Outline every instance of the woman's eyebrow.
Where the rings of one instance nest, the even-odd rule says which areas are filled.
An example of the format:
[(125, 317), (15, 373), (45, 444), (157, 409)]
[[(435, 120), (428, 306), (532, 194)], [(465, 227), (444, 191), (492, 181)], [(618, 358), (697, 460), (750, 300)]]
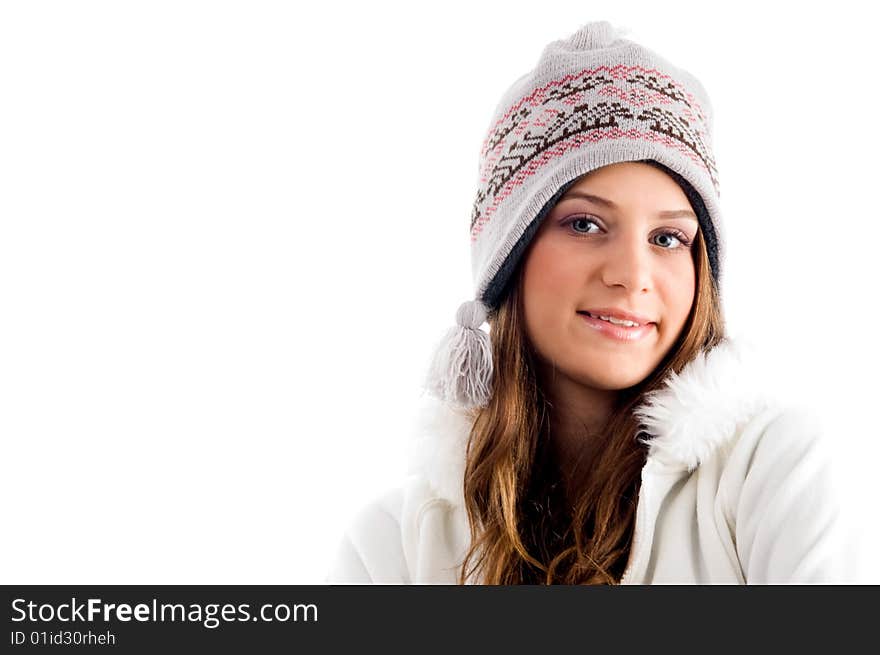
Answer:
[[(566, 192), (560, 202), (566, 200), (573, 198), (580, 198), (592, 201), (607, 208), (614, 209), (618, 206), (610, 200), (592, 194), (577, 190)], [(697, 221), (697, 217), (692, 210), (665, 210), (657, 213), (657, 216), (661, 218), (688, 218)]]

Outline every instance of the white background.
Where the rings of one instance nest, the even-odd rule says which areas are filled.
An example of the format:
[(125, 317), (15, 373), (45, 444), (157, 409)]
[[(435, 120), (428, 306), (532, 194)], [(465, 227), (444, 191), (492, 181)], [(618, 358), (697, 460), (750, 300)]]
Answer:
[(728, 242), (723, 296), (729, 327), (780, 358), (792, 380), (790, 389), (810, 400), (839, 444), (850, 508), (870, 539), (877, 540), (878, 494), (870, 482), (879, 429), (871, 411), (876, 403), (878, 261), (876, 36), (867, 12), (854, 2), (817, 12), (804, 3), (504, 2), (423, 3), (151, 2), (5, 2), (0, 14), (0, 583), (320, 583), (344, 528), (360, 505), (397, 482), (404, 467), (404, 448), (432, 348), (471, 293), (468, 226), (483, 132), (504, 89), (535, 64), (544, 46), (592, 20), (606, 19), (704, 81), (715, 110), (715, 144)]

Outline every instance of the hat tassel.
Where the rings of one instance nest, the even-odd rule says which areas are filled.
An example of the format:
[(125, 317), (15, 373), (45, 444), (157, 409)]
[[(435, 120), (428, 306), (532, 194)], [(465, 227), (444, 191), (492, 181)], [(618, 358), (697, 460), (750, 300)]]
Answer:
[(443, 400), (468, 408), (481, 407), (487, 405), (491, 395), (491, 384), (493, 368), (490, 336), (479, 328), (486, 319), (487, 309), (483, 303), (477, 300), (463, 303), (459, 308), (456, 317), (457, 325), (450, 329), (438, 345), (428, 373), (426, 386), (430, 392)]

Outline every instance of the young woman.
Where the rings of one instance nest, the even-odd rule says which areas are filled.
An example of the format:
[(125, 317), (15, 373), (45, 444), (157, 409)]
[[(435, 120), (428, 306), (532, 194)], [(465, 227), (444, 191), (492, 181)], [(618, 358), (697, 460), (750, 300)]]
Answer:
[(481, 178), (470, 226), (476, 299), (463, 304), (432, 365), (429, 387), (436, 397), (426, 403), (407, 481), (363, 509), (344, 537), (327, 582), (537, 584), (847, 582), (853, 575), (827, 450), (810, 414), (778, 400), (763, 369), (725, 334), (719, 284), (723, 247), (715, 163), (711, 153), (711, 112), (704, 88), (693, 76), (619, 34), (606, 22), (597, 22), (547, 46), (534, 70), (517, 80), (498, 105), (481, 153)]

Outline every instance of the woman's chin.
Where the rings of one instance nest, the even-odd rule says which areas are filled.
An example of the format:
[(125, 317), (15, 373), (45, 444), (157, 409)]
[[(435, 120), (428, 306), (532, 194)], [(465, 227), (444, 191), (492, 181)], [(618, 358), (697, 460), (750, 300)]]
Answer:
[(623, 357), (618, 354), (607, 358), (600, 357), (588, 362), (580, 361), (577, 369), (571, 371), (570, 376), (581, 384), (597, 389), (608, 390), (622, 390), (638, 384), (644, 380), (653, 370), (656, 364), (653, 360), (645, 356), (639, 357)]
[(648, 376), (647, 375), (604, 375), (600, 376), (592, 375), (587, 375), (576, 378), (583, 386), (598, 390), (609, 391), (620, 391), (635, 386), (644, 380)]

